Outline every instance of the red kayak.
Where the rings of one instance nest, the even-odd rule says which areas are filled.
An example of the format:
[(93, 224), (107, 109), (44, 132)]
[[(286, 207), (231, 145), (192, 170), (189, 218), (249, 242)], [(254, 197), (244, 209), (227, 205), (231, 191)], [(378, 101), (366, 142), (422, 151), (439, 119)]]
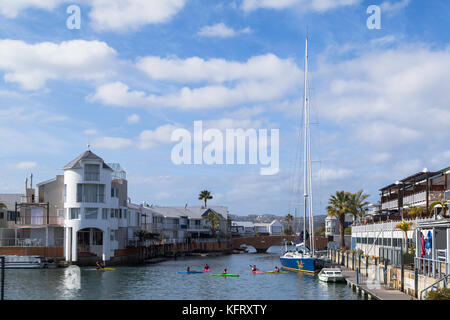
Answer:
[(209, 269), (204, 269), (205, 272), (209, 272), (211, 270)]
[(259, 273), (265, 273), (263, 271), (259, 270), (254, 271), (250, 270), (246, 270), (246, 272)]

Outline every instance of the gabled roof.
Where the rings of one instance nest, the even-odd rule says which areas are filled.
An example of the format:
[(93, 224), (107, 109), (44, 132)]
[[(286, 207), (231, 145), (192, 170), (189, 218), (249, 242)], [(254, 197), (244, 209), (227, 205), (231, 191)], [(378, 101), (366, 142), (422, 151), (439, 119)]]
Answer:
[(213, 206), (206, 208), (200, 206), (186, 207), (166, 207), (154, 206), (145, 208), (155, 213), (160, 214), (166, 217), (174, 217), (176, 218), (186, 216), (190, 218), (198, 219), (203, 218), (204, 214), (210, 210), (214, 212), (219, 214), (223, 219), (227, 219), (228, 212), (227, 207), (221, 206)]
[(76, 158), (74, 159), (61, 169), (65, 170), (77, 168), (81, 168), (81, 161), (92, 160), (98, 160), (102, 162), (104, 170), (105, 169), (113, 170), (103, 161), (103, 159), (98, 156), (91, 151), (87, 150)]

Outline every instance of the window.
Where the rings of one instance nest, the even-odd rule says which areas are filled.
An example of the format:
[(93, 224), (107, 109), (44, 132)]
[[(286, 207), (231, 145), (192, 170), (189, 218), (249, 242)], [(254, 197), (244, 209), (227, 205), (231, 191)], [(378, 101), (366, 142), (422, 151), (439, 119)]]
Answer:
[(0, 211), (0, 219), (4, 219), (4, 212), (2, 211)]
[(102, 238), (103, 240), (103, 232), (99, 230), (94, 230), (93, 233), (93, 245), (102, 245), (103, 243)]
[(84, 209), (85, 213), (85, 218), (88, 219), (97, 219), (98, 212), (98, 208), (86, 208)]
[(84, 169), (84, 179), (87, 181), (99, 181), (100, 166), (97, 164), (85, 164)]
[(67, 199), (67, 184), (64, 184), (63, 198), (63, 202), (65, 203)]
[(127, 209), (124, 209), (124, 212), (123, 212), (125, 220), (127, 217)]
[(80, 219), (80, 208), (72, 208), (68, 209), (70, 210), (70, 215), (69, 219)]
[(111, 188), (111, 197), (115, 198), (116, 196), (117, 198), (117, 189), (115, 188)]
[(108, 210), (107, 208), (103, 208), (102, 211), (102, 219), (107, 220), (108, 216)]
[(57, 212), (58, 217), (64, 217), (64, 210), (62, 209), (58, 209)]
[(110, 241), (117, 241), (118, 239), (118, 230), (110, 230)]
[(114, 213), (115, 209), (110, 209), (110, 217), (113, 218), (114, 218)]
[(77, 184), (77, 202), (101, 203), (105, 203), (105, 198), (104, 191), (105, 185), (91, 184)]
[(118, 209), (119, 211), (119, 217), (121, 220), (122, 216), (122, 210), (124, 209)]

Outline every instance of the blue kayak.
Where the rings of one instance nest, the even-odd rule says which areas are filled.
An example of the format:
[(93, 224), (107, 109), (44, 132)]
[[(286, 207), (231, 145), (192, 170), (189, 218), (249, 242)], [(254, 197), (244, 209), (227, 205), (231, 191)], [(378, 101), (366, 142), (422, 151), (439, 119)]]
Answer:
[(180, 274), (187, 274), (200, 273), (204, 273), (204, 271), (193, 270), (191, 271), (177, 272)]

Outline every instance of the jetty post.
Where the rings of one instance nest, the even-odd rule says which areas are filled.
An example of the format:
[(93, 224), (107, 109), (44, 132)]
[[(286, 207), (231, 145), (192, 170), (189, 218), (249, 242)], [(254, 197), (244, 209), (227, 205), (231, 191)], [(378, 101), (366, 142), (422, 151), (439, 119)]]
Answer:
[(0, 296), (0, 300), (4, 300), (4, 291), (5, 273), (5, 258), (3, 255), (1, 258), (0, 256), (1, 264), (1, 286), (0, 290), (1, 292)]

